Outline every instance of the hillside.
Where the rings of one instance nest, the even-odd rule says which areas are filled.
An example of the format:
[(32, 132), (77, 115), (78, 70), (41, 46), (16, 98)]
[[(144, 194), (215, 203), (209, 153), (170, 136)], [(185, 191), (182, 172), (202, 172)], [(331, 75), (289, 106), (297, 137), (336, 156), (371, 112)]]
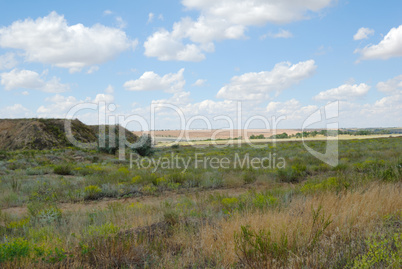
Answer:
[[(37, 150), (60, 148), (67, 147), (72, 145), (67, 139), (64, 129), (64, 124), (65, 120), (61, 119), (0, 119), (0, 150), (38, 149)], [(85, 143), (96, 142), (98, 126), (89, 126), (76, 119), (71, 121), (72, 132), (76, 140)], [(127, 130), (126, 131), (126, 136), (129, 141), (136, 140), (136, 136)]]

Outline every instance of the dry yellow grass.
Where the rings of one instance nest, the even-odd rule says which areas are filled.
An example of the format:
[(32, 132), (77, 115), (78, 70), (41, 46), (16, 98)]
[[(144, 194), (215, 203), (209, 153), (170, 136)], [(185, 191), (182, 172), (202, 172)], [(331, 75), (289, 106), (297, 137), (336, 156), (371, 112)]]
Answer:
[[(391, 214), (395, 214), (402, 211), (402, 200), (401, 185), (390, 185), (374, 184), (367, 188), (352, 192), (340, 195), (332, 193), (327, 193), (305, 199), (301, 198), (294, 200), (287, 209), (270, 211), (263, 214), (254, 213), (250, 214), (238, 214), (227, 220), (223, 220), (216, 225), (212, 226), (207, 226), (202, 229), (200, 240), (201, 247), (208, 256), (212, 257), (219, 255), (222, 259), (222, 264), (229, 266), (238, 260), (235, 252), (234, 239), (234, 233), (239, 231), (241, 225), (247, 225), (256, 230), (264, 229), (272, 232), (272, 237), (278, 239), (283, 231), (289, 235), (299, 235), (297, 244), (301, 246), (308, 244), (309, 234), (312, 224), (312, 208), (316, 209), (321, 205), (326, 216), (330, 216), (333, 221), (324, 234), (329, 237), (339, 236), (345, 238), (344, 239), (374, 231), (382, 217)], [(302, 259), (306, 257), (298, 257), (296, 252), (293, 257), (296, 265), (298, 259)], [(196, 249), (198, 243), (193, 241), (193, 249)]]
[[(235, 248), (234, 234), (239, 232), (241, 226), (247, 225), (254, 230), (269, 230), (274, 241), (279, 242), (281, 235), (286, 234), (289, 239), (289, 248), (294, 250), (289, 256), (287, 268), (301, 268), (306, 265), (310, 268), (321, 268), (328, 263), (328, 259), (335, 259), (330, 253), (339, 254), (345, 247), (369, 236), (384, 225), (384, 216), (402, 213), (402, 184), (373, 183), (357, 189), (339, 194), (330, 192), (322, 193), (311, 196), (296, 196), (287, 207), (276, 208), (262, 212), (258, 211), (237, 213), (227, 218), (221, 218), (210, 223), (201, 223), (196, 232), (189, 231), (187, 227), (180, 224), (175, 226), (171, 237), (163, 235), (155, 238), (154, 247), (160, 244), (161, 250), (158, 264), (152, 264), (152, 268), (193, 268), (198, 266), (204, 268), (230, 268), (239, 261)], [(146, 245), (138, 244), (132, 239), (121, 240), (117, 238), (97, 242), (95, 256), (98, 265), (110, 266), (114, 263), (119, 264), (126, 262), (137, 260), (141, 262), (146, 252)], [(141, 213), (130, 213), (127, 208), (114, 217), (111, 211), (106, 217), (118, 225), (133, 228), (158, 222), (162, 217), (161, 212), (151, 209)], [(332, 222), (325, 231), (316, 248), (312, 251), (307, 251), (307, 247), (311, 245), (312, 231), (321, 228), (313, 226), (313, 210), (317, 210), (320, 206), (325, 217), (330, 218)], [(60, 268), (91, 268), (93, 262), (86, 256), (80, 256), (83, 260), (68, 259)], [(57, 233), (69, 234), (76, 233), (85, 228), (81, 218), (77, 215), (70, 220), (76, 224), (65, 231), (57, 231)], [(66, 241), (72, 244), (64, 247), (72, 250), (76, 239), (70, 235)], [(12, 262), (5, 265), (5, 269), (23, 265)], [(50, 268), (45, 264), (37, 264), (36, 268)], [(267, 268), (282, 268), (277, 264), (273, 263)], [(57, 246), (57, 242), (46, 242)], [(75, 255), (80, 255), (78, 251)]]

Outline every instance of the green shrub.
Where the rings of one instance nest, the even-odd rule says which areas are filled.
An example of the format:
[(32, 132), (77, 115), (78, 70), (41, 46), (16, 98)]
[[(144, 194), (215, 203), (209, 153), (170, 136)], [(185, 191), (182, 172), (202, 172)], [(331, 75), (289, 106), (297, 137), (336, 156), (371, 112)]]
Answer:
[(32, 221), (42, 224), (49, 224), (55, 222), (60, 221), (62, 217), (62, 211), (56, 205), (52, 204), (47, 204), (40, 202), (33, 202), (28, 205), (27, 210), (28, 208), (28, 213)]
[(170, 147), (173, 149), (179, 149), (180, 148), (179, 144), (174, 144)]
[(154, 152), (152, 138), (150, 135), (142, 135), (139, 140), (138, 143), (137, 141), (132, 149), (132, 150), (141, 156), (146, 157), (144, 156), (149, 156), (153, 155)]
[[(120, 143), (118, 130), (120, 129), (116, 127), (114, 137), (112, 138), (108, 135), (104, 135), (105, 137), (105, 144), (101, 146), (99, 142), (100, 142), (100, 139), (98, 135), (98, 149), (97, 147), (98, 152), (110, 154), (115, 155), (115, 154), (119, 148), (120, 145), (118, 144)], [(124, 142), (124, 147), (125, 145), (125, 140)]]
[(22, 184), (21, 183), (20, 177), (17, 175), (12, 175), (9, 180), (10, 182), (10, 186), (13, 192), (18, 193), (20, 189)]
[(45, 173), (44, 169), (35, 167), (36, 168), (27, 168), (26, 170), (26, 174), (29, 175), (44, 175)]
[(164, 212), (164, 221), (167, 223), (171, 226), (175, 225), (175, 224), (179, 223), (180, 218), (179, 214), (176, 211), (169, 209)]
[(258, 208), (261, 209), (266, 208), (264, 207), (271, 206), (277, 204), (277, 201), (278, 199), (269, 195), (265, 195), (261, 193), (257, 194), (256, 194), (254, 199), (252, 201), (253, 205)]
[(169, 174), (168, 177), (167, 177), (170, 182), (182, 184), (186, 181), (186, 177), (184, 173), (180, 172), (176, 172)]
[(245, 184), (249, 184), (254, 183), (257, 179), (257, 178), (254, 172), (252, 171), (245, 171), (244, 173), (243, 171), (242, 177)]
[(301, 187), (300, 191), (305, 194), (313, 194), (317, 192), (324, 191), (336, 191), (338, 192), (346, 190), (350, 187), (350, 183), (347, 181), (343, 179), (336, 177), (330, 177), (320, 182), (308, 182)]
[(55, 206), (51, 206), (51, 207), (41, 210), (39, 213), (36, 217), (40, 223), (45, 224), (49, 224), (58, 221), (60, 221), (62, 217), (62, 212), (59, 208)]
[(15, 259), (19, 259), (24, 257), (28, 257), (30, 255), (30, 251), (31, 247), (29, 242), (26, 239), (22, 238), (14, 238), (10, 240), (6, 240), (6, 242), (2, 244), (0, 244), (0, 263), (7, 261), (11, 261)]
[(95, 185), (91, 185), (86, 187), (85, 186), (84, 192), (85, 194), (84, 199), (87, 200), (94, 200), (100, 198), (102, 193), (102, 189)]
[(226, 210), (230, 211), (234, 209), (238, 206), (239, 200), (238, 198), (234, 197), (229, 198), (229, 197), (227, 198), (223, 198), (221, 201), (221, 202), (223, 206)]
[(60, 175), (72, 175), (72, 170), (73, 170), (71, 166), (69, 165), (59, 165), (54, 167), (54, 173)]
[(289, 247), (287, 234), (282, 232), (279, 242), (276, 242), (272, 237), (270, 231), (261, 230), (257, 232), (246, 226), (241, 226), (241, 230), (240, 233), (235, 233), (234, 237), (235, 245), (235, 251), (241, 262), (241, 265), (251, 268), (270, 268), (275, 265), (285, 265), (289, 256)]
[(307, 167), (304, 165), (300, 164), (296, 164), (294, 165), (293, 165), (289, 168), (277, 169), (277, 175), (278, 179), (282, 182), (291, 183), (295, 183), (299, 182), (306, 177), (307, 173)]
[(390, 238), (386, 238), (383, 234), (382, 236), (374, 235), (365, 241), (368, 247), (367, 253), (359, 256), (353, 263), (353, 268), (359, 269), (380, 268), (402, 268), (402, 233), (396, 233)]
[(381, 175), (382, 176), (380, 176), (383, 181), (391, 182), (395, 182), (402, 179), (402, 175), (401, 171), (398, 171), (397, 167), (393, 167), (391, 166), (387, 168), (383, 170), (382, 169)]
[(112, 223), (109, 222), (99, 226), (93, 225), (89, 226), (84, 233), (85, 234), (90, 237), (105, 238), (107, 238), (118, 233), (120, 229)]
[(149, 185), (146, 185), (142, 187), (142, 191), (147, 194), (151, 194), (149, 195), (155, 194), (158, 189), (155, 185), (151, 184), (147, 184)]

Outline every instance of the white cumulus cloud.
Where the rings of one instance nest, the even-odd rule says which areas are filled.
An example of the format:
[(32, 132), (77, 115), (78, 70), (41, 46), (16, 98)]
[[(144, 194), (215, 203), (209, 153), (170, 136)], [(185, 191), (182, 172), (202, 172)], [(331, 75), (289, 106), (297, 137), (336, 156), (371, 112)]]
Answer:
[(268, 99), (273, 91), (274, 92), (278, 93), (283, 90), (288, 88), (313, 75), (316, 67), (314, 60), (310, 60), (298, 63), (293, 65), (288, 62), (277, 63), (271, 71), (264, 71), (257, 73), (246, 73), (240, 76), (236, 76), (232, 78), (230, 83), (219, 90), (217, 97), (230, 100), (249, 100), (262, 101)]
[(15, 58), (15, 55), (12, 53), (7, 53), (3, 55), (0, 55), (0, 70), (5, 70), (15, 68), (13, 67), (17, 66), (18, 62)]
[(145, 51), (145, 55), (149, 57), (157, 57), (158, 60), (165, 61), (177, 60), (178, 61), (187, 61), (198, 62), (204, 60), (205, 56), (202, 51), (197, 45), (193, 44), (182, 44), (182, 37), (175, 37), (177, 36), (163, 29), (157, 32), (156, 32), (145, 41), (144, 45)]
[(266, 110), (270, 115), (283, 116), (285, 116), (287, 121), (289, 120), (304, 119), (312, 113), (316, 111), (318, 107), (314, 105), (309, 105), (303, 106), (299, 101), (295, 99), (293, 99), (283, 102), (271, 102), (267, 105)]
[(54, 65), (58, 67), (68, 68), (72, 72), (79, 71), (84, 67), (103, 63), (112, 59), (122, 52), (136, 45), (138, 41), (130, 41), (123, 30), (109, 27), (98, 24), (91, 27), (87, 27), (81, 24), (68, 25), (65, 17), (54, 12), (52, 12), (47, 16), (35, 20), (29, 19), (22, 21), (16, 21), (7, 27), (0, 28), (0, 46), (6, 48), (20, 49), (24, 51), (26, 60), (32, 62), (37, 62)]
[(275, 33), (271, 33), (271, 32), (261, 36), (260, 39), (267, 39), (265, 38), (269, 37), (277, 39), (275, 38), (289, 38), (293, 37), (293, 35), (290, 31), (282, 29), (280, 29), (279, 32)]
[(114, 93), (114, 87), (111, 85), (107, 85), (109, 86), (105, 89), (105, 93), (112, 94)]
[(369, 36), (374, 34), (375, 31), (373, 29), (362, 27), (357, 32), (353, 37), (354, 40), (357, 40), (368, 39)]
[(44, 78), (47, 72), (45, 71), (41, 76), (39, 73), (29, 70), (23, 70), (13, 69), (12, 71), (5, 73), (0, 73), (1, 81), (1, 85), (3, 85), (6, 90), (23, 89), (28, 89), (39, 90), (44, 92), (48, 92), (57, 93), (68, 91), (70, 89), (69, 85), (60, 83), (60, 79), (56, 77), (46, 81)]
[[(68, 111), (78, 104), (89, 103), (97, 103), (101, 102), (112, 103), (114, 102), (114, 96), (110, 94), (105, 94), (101, 93), (92, 98), (88, 97), (84, 100), (80, 100), (73, 96), (63, 96), (59, 94), (45, 99), (46, 105), (40, 106), (37, 110), (37, 115), (41, 117), (45, 117), (66, 118)], [(97, 113), (91, 110), (85, 110), (81, 112), (86, 113), (87, 120), (91, 120), (91, 124), (95, 124), (98, 118)]]
[(5, 107), (0, 109), (0, 114), (2, 118), (23, 118), (32, 117), (32, 112), (28, 109), (23, 106), (24, 105), (18, 104), (13, 104), (15, 105)]
[(382, 92), (390, 94), (395, 93), (397, 93), (402, 94), (402, 75), (399, 75), (394, 78), (390, 79), (387, 81), (383, 82), (379, 82), (377, 85), (377, 89), (381, 91)]
[(194, 84), (193, 82), (192, 86), (200, 87), (204, 85), (205, 85), (206, 81), (205, 79), (198, 79)]
[(361, 53), (361, 59), (365, 60), (372, 59), (382, 59), (384, 60), (395, 57), (402, 57), (402, 24), (397, 28), (392, 28), (378, 45), (369, 45), (362, 49), (356, 49), (354, 53)]
[[(208, 0), (204, 1), (196, 0), (183, 0), (182, 3), (186, 8), (198, 10), (201, 15), (195, 20), (188, 17), (183, 18), (178, 22), (174, 23), (173, 28), (170, 32), (165, 29), (160, 29), (150, 36), (144, 44), (145, 51), (145, 55), (149, 57), (156, 57), (160, 60), (165, 61), (171, 60), (186, 61), (200, 61), (205, 59), (204, 52), (214, 52), (214, 41), (229, 39), (240, 39), (245, 38), (245, 32), (249, 26), (263, 25), (267, 23), (278, 23), (282, 24), (309, 18), (306, 13), (313, 12), (317, 12), (331, 4), (332, 0), (310, 0), (304, 1), (284, 0), (280, 1), (272, 0), (259, 1), (249, 0)], [(276, 37), (290, 37), (292, 33), (285, 31), (276, 34)]]
[(87, 74), (91, 74), (94, 73), (99, 70), (99, 66), (95, 65), (93, 66), (92, 66), (88, 69)]
[(362, 83), (358, 85), (356, 84), (353, 85), (349, 84), (345, 84), (338, 87), (321, 92), (317, 95), (312, 98), (315, 100), (320, 101), (343, 100), (348, 101), (353, 100), (359, 97), (366, 95), (370, 88), (370, 86), (364, 83)]
[(212, 15), (226, 20), (234, 24), (249, 25), (262, 25), (268, 22), (275, 23), (288, 23), (308, 18), (307, 11), (317, 12), (331, 4), (332, 0), (307, 0), (303, 1), (285, 0), (278, 1), (276, 0), (205, 0), (183, 0), (182, 4), (188, 8), (200, 10), (204, 13)]
[(144, 73), (141, 77), (135, 80), (132, 80), (125, 82), (124, 86), (127, 90), (134, 91), (144, 91), (161, 90), (166, 92), (173, 93), (181, 91), (186, 83), (184, 79), (183, 72), (184, 74), (184, 69), (180, 69), (177, 73), (170, 73), (163, 76), (162, 77), (152, 71), (148, 71)]

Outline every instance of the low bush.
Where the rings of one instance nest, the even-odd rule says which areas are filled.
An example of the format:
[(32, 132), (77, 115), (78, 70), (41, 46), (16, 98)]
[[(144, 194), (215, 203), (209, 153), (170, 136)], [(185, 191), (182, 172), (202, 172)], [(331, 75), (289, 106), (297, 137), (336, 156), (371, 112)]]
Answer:
[(58, 165), (54, 167), (54, 173), (58, 175), (72, 175), (73, 170), (71, 166), (69, 165)]
[(94, 200), (100, 198), (102, 193), (102, 189), (95, 185), (91, 185), (86, 187), (85, 188), (84, 190), (85, 194), (84, 199), (87, 200)]
[(396, 233), (388, 239), (385, 235), (374, 235), (366, 240), (367, 248), (367, 253), (361, 255), (354, 260), (352, 268), (356, 269), (365, 268), (402, 268), (402, 233)]
[(242, 178), (245, 184), (249, 184), (254, 183), (257, 179), (257, 177), (253, 171), (245, 171), (244, 173), (243, 171)]

